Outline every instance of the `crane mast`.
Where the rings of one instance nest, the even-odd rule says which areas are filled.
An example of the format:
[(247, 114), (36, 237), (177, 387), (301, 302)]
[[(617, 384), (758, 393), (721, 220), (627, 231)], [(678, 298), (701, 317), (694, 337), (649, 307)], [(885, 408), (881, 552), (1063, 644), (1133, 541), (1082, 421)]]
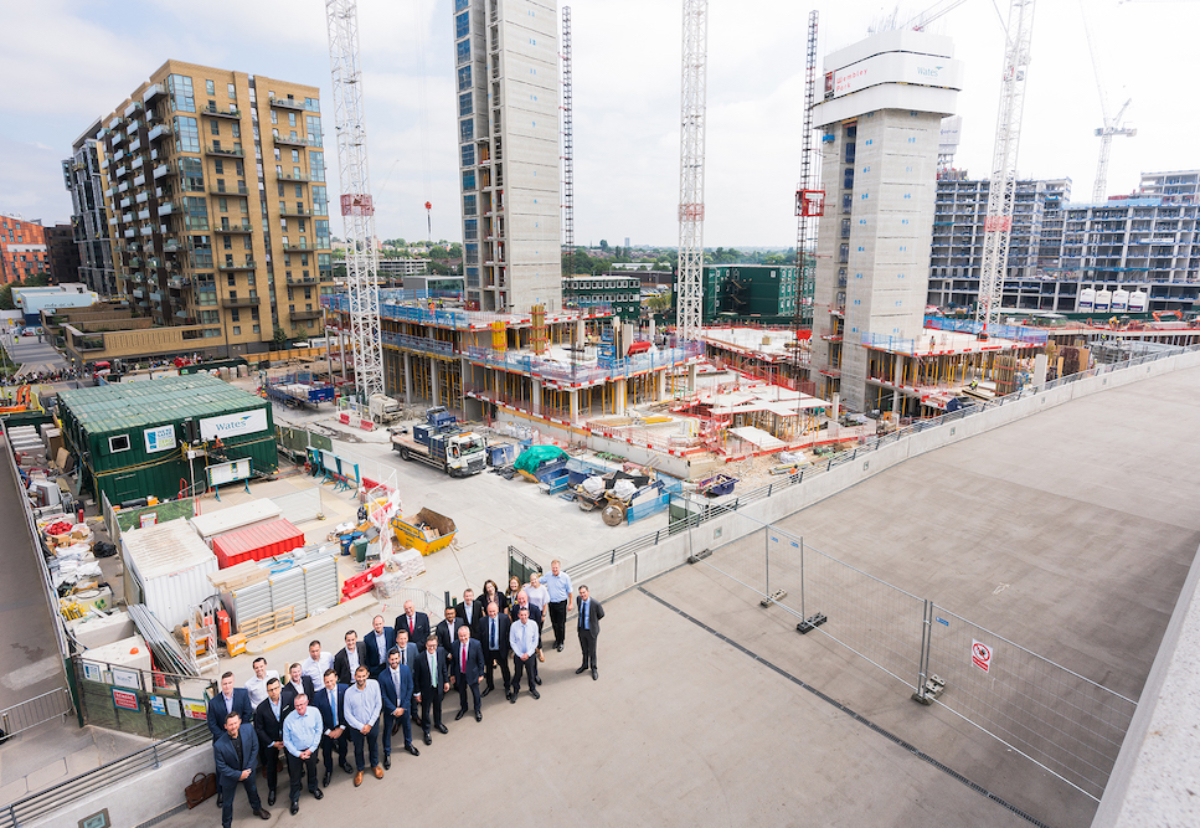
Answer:
[(357, 393), (363, 403), (384, 391), (378, 281), (378, 255), (376, 247), (373, 201), (370, 192), (356, 0), (326, 0), (326, 7), (340, 179), (342, 188), (341, 203), (346, 244), (347, 291)]
[(708, 0), (683, 0), (683, 24), (679, 222), (680, 228), (678, 259), (677, 334), (684, 339), (697, 339), (702, 327), (702, 295), (706, 74), (706, 57)]
[(1035, 0), (1011, 0), (1006, 29), (1006, 42), (999, 109), (987, 207), (984, 228), (984, 240), (976, 320), (982, 324), (980, 338), (987, 338), (989, 329), (998, 322), (1010, 244), (1016, 185), (1017, 162), (1035, 4)]
[(565, 5), (562, 10), (562, 54), (563, 168), (563, 251), (568, 269), (565, 275), (570, 276), (575, 275), (574, 204), (573, 142), (573, 93), (571, 27), (571, 8)]
[[(812, 112), (815, 97), (818, 23), (818, 11), (814, 9), (809, 13), (806, 58), (805, 92), (801, 146), (801, 171), (796, 203), (798, 222), (796, 253), (796, 280), (794, 324), (797, 340), (795, 350), (795, 378), (799, 381), (801, 365), (800, 332), (804, 325), (802, 300), (806, 292), (806, 286), (811, 284), (814, 265), (813, 257), (808, 252), (817, 217), (823, 213), (823, 193), (813, 189), (812, 169), (813, 139)], [(819, 199), (820, 209), (814, 209), (814, 195)]]

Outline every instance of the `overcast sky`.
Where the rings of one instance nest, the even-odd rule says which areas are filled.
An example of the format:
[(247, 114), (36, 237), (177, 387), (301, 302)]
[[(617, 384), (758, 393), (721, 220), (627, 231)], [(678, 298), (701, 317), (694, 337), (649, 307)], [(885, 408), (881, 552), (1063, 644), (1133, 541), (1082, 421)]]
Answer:
[[(70, 202), (59, 171), (73, 141), (95, 118), (108, 113), (168, 57), (320, 86), (327, 136), (334, 130), (323, 0), (38, 0), (0, 0), (6, 38), (1, 54), (0, 211), (54, 223), (69, 220)], [(1176, 0), (1038, 0), (1019, 166), (1023, 176), (1072, 178), (1074, 202), (1089, 202), (1098, 154), (1101, 105), (1080, 12), (1086, 6), (1112, 112), (1132, 97), (1126, 121), (1138, 129), (1137, 138), (1114, 138), (1108, 192), (1132, 191), (1141, 172), (1198, 168), (1194, 80), (1200, 3)], [(575, 86), (576, 241), (585, 243), (677, 244), (681, 11), (679, 0), (574, 0), (572, 6)], [(773, 0), (711, 0), (709, 7), (705, 246), (792, 246), (797, 232), (792, 200), (798, 176), (808, 4)], [(425, 200), (433, 203), (433, 238), (460, 239), (451, 0), (359, 0), (372, 187), (381, 237), (426, 238)], [(968, 0), (930, 28), (952, 37), (967, 72), (958, 107), (965, 123), (956, 165), (982, 178), (990, 165), (1004, 45), (998, 8), (1007, 13), (1007, 0)], [(821, 1), (820, 54), (853, 43), (898, 6), (865, 0)], [(901, 21), (934, 3), (922, 0), (900, 6)], [(327, 150), (331, 197), (338, 191), (336, 157)], [(333, 233), (341, 235), (340, 218), (333, 217)]]

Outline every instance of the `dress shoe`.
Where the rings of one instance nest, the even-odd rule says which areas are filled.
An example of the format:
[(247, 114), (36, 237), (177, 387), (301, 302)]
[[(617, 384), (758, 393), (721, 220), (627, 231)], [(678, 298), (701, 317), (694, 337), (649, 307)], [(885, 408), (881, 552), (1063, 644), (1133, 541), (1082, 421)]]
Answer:
[(435, 729), (439, 732), (443, 734), (448, 734), (448, 728), (443, 724), (440, 723), (435, 725)]
[(345, 771), (347, 774), (351, 774), (355, 773), (355, 769), (350, 765), (348, 761), (343, 761), (340, 765), (341, 769)]
[(391, 766), (390, 758), (390, 754), (385, 754), (383, 758), (383, 766), (384, 770), (390, 770)]
[(556, 645), (556, 648), (557, 652), (562, 652), (564, 648), (563, 644), (560, 643)]
[(273, 806), (276, 801), (276, 790), (269, 790), (268, 797), (268, 806)]
[(538, 661), (544, 663), (545, 659), (544, 655), (540, 647), (537, 652)]
[(495, 688), (491, 687), (486, 687), (481, 693), (481, 698), (487, 696)]
[(585, 665), (586, 666), (582, 666), (575, 671), (576, 674), (581, 674), (587, 671), (588, 667)]
[(463, 710), (458, 711), (455, 717), (455, 721), (461, 720), (465, 716), (468, 711), (465, 709), (461, 709)]
[(596, 668), (592, 668), (591, 673), (593, 680), (598, 680), (598, 671)]
[(509, 695), (508, 699), (510, 703), (515, 704), (520, 691), (515, 691)]
[(322, 790), (318, 788), (314, 788), (311, 792), (314, 798), (318, 800), (322, 799), (324, 795)]
[(534, 688), (530, 688), (529, 692), (532, 697), (536, 699), (540, 699), (540, 693)]
[(405, 750), (414, 756), (420, 756), (419, 751), (413, 744), (409, 743), (410, 744), (405, 745)]
[(432, 745), (432, 740), (430, 734), (426, 733), (424, 736), (424, 742), (427, 746)]
[(377, 765), (374, 768), (374, 774), (377, 779), (382, 779), (384, 776), (384, 770), (381, 766)]
[(270, 820), (270, 813), (266, 810), (261, 808), (255, 811), (254, 810), (254, 815), (258, 817), (263, 820)]
[(331, 771), (326, 771), (323, 776), (322, 781), (322, 787), (327, 787), (331, 781), (332, 773)]
[(355, 773), (354, 782), (354, 786), (356, 787), (360, 786), (363, 780), (364, 775), (364, 771), (359, 771)]
[(290, 807), (290, 815), (296, 815), (299, 810), (299, 805), (297, 800), (292, 800)]
[(542, 684), (542, 680), (540, 676), (537, 676), (534, 678), (535, 684), (540, 685)]
[(482, 720), (482, 714), (480, 711), (476, 711), (475, 714), (475, 718), (477, 722), (481, 722)]
[(505, 695), (507, 700), (512, 701), (513, 695), (512, 691), (508, 691)]

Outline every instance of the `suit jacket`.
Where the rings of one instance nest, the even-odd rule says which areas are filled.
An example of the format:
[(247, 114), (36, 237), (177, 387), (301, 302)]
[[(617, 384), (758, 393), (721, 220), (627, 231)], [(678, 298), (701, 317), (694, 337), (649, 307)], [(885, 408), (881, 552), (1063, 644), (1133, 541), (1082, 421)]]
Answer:
[[(527, 605), (529, 612), (529, 619), (536, 624), (540, 623), (543, 615), (542, 610), (531, 603)], [(509, 616), (514, 624), (519, 621), (519, 605), (515, 603), (509, 606)]]
[(431, 631), (429, 616), (425, 612), (414, 611), (413, 629), (409, 629), (407, 615), (402, 613), (394, 621), (393, 630), (397, 631), (402, 628), (409, 630), (409, 643), (417, 644), (420, 650), (424, 650), (424, 643)]
[[(508, 603), (507, 596), (502, 592), (498, 592), (494, 600), (497, 604), (500, 613), (505, 613)], [(476, 601), (476, 606), (480, 613), (486, 617), (487, 611), (487, 600), (486, 595), (481, 595)]]
[(497, 648), (493, 653), (490, 649), (490, 635), (489, 630), (490, 618), (485, 616), (479, 620), (475, 637), (480, 642), (485, 658), (489, 658), (495, 656), (506, 657), (511, 649), (509, 637), (512, 621), (507, 615), (501, 613), (496, 617), (497, 627)]
[(292, 708), (283, 703), (281, 694), (280, 707), (280, 719), (276, 719), (272, 710), (269, 698), (263, 701), (256, 709), (254, 720), (254, 727), (262, 747), (278, 741), (282, 741), (282, 723)]
[(412, 671), (406, 665), (400, 665), (398, 669), (400, 680), (400, 692), (398, 697), (392, 678), (390, 668), (385, 668), (378, 678), (382, 701), (382, 711), (386, 722), (386, 717), (391, 717), (396, 708), (409, 709), (414, 688)]
[[(414, 666), (420, 654), (424, 652), (425, 649), (422, 645), (419, 649), (417, 645), (411, 641), (406, 644), (403, 665), (408, 667), (410, 671), (414, 671)], [(381, 672), (387, 672), (387, 668), (386, 663)], [(399, 650), (398, 643), (394, 648)]]
[[(351, 671), (348, 650), (343, 648), (334, 656), (333, 667), (336, 672), (339, 683), (349, 685), (354, 683), (353, 671)], [(369, 648), (365, 641), (357, 641), (356, 650), (359, 666), (366, 666), (370, 669), (371, 665), (369, 661)], [(373, 637), (373, 630), (371, 636)]]
[[(600, 629), (600, 620), (604, 617), (605, 613), (602, 604), (592, 596), (588, 601), (589, 619), (589, 626), (588, 630), (590, 637), (594, 639), (599, 635)], [(579, 620), (577, 618), (576, 627), (582, 630)]]
[[(289, 679), (281, 691), (281, 703), (290, 710), (294, 707), (294, 699), (298, 694)], [(305, 694), (311, 703), (315, 695), (315, 689), (310, 676), (303, 675), (301, 681), (302, 687)]]
[[(228, 713), (226, 708), (224, 696), (219, 693), (216, 697), (209, 701), (207, 711), (207, 724), (214, 742), (219, 740), (225, 733), (224, 728)], [(248, 691), (243, 688), (235, 688), (232, 697), (232, 712), (238, 713), (241, 717), (243, 725), (252, 725), (253, 715), (253, 709), (250, 703)]]
[(240, 750), (235, 750), (232, 738), (225, 731), (215, 742), (213, 748), (218, 779), (223, 783), (239, 783), (241, 773), (246, 770), (256, 771), (259, 745), (254, 725), (246, 723), (239, 727)]
[[(453, 644), (457, 643), (457, 635), (458, 629), (465, 624), (460, 617), (456, 617), (452, 629), (449, 628), (445, 619), (437, 625), (437, 635), (439, 648), (448, 651)], [(420, 646), (419, 650), (424, 652), (424, 646)]]
[(378, 648), (374, 629), (370, 630), (365, 636), (362, 643), (365, 647), (366, 656), (363, 664), (368, 667), (370, 675), (374, 679), (386, 666), (386, 659), (387, 653), (395, 643), (395, 636), (393, 628), (385, 626), (383, 632), (385, 645), (381, 653)]
[[(482, 615), (486, 614), (482, 608), (480, 600), (476, 599), (472, 605), (472, 614), (469, 626), (473, 627), (476, 620)], [(467, 624), (466, 611), (466, 607), (463, 602), (459, 602), (455, 606), (457, 620), (461, 620), (465, 624)]]
[(485, 668), (482, 648), (480, 642), (474, 639), (468, 639), (465, 672), (462, 667), (461, 648), (461, 643), (456, 644), (454, 648), (450, 653), (451, 659), (451, 675), (455, 677), (457, 685), (461, 686), (464, 681), (469, 685), (475, 682), (483, 675)]
[(346, 692), (349, 688), (346, 684), (337, 684), (338, 703), (335, 711), (331, 703), (330, 694), (324, 687), (314, 695), (314, 704), (321, 713), (325, 730), (330, 730), (340, 727), (347, 727), (345, 716), (345, 702)]
[(446, 651), (439, 646), (436, 651), (437, 675), (433, 676), (429, 668), (427, 652), (422, 651), (416, 663), (416, 669), (414, 675), (414, 694), (424, 694), (433, 692), (436, 699), (441, 699), (444, 695), (444, 687), (448, 680), (446, 664)]

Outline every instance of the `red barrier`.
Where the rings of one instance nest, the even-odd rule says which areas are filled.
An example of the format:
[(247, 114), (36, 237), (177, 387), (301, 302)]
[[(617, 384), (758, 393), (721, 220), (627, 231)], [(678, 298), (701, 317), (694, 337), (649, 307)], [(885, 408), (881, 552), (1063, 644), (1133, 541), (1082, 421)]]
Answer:
[(379, 563), (367, 570), (346, 580), (343, 585), (342, 590), (343, 600), (350, 600), (366, 593), (372, 588), (374, 579), (382, 575), (384, 568), (383, 563)]

